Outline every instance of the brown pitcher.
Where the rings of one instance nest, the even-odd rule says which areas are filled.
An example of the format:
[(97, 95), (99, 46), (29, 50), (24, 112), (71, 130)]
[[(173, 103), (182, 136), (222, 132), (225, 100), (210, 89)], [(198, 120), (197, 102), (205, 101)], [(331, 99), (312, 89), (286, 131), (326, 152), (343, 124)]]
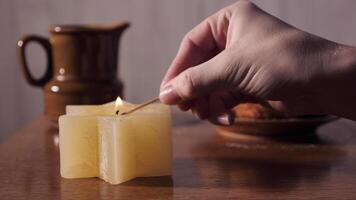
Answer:
[[(22, 66), (24, 76), (31, 85), (44, 88), (45, 114), (52, 119), (57, 119), (59, 115), (65, 114), (65, 105), (94, 104), (100, 104), (112, 101), (118, 96), (122, 96), (123, 84), (117, 78), (118, 47), (121, 34), (129, 25), (126, 21), (110, 25), (62, 25), (54, 26), (49, 29), (50, 35), (49, 39), (34, 35), (26, 35), (17, 42), (19, 59)], [(47, 56), (47, 68), (43, 77), (36, 79), (31, 75), (25, 53), (26, 45), (31, 42), (37, 42), (46, 50)]]

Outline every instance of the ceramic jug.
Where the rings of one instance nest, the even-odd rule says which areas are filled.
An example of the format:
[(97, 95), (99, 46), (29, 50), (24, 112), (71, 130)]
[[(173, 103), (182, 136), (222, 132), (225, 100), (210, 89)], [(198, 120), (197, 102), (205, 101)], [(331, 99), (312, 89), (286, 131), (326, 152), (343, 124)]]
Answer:
[[(129, 25), (126, 21), (109, 25), (59, 25), (53, 26), (49, 29), (50, 35), (49, 39), (40, 36), (32, 35), (26, 35), (19, 40), (17, 44), (20, 63), (22, 66), (23, 73), (28, 83), (34, 86), (43, 88), (44, 92), (44, 110), (46, 115), (53, 119), (57, 119), (59, 115), (65, 114), (65, 105), (96, 104), (100, 104), (115, 100), (117, 96), (122, 96), (123, 84), (117, 77), (118, 65), (118, 50), (120, 38), (122, 33)], [(27, 45), (32, 42), (37, 42), (44, 48), (47, 54), (47, 67), (43, 76), (37, 79), (31, 75), (25, 52)]]

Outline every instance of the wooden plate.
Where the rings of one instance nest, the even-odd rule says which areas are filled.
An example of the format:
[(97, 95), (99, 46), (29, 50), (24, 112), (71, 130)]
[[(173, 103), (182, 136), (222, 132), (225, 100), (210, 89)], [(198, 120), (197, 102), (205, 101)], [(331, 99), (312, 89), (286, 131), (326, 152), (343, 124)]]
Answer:
[(256, 136), (287, 136), (304, 134), (313, 133), (317, 127), (321, 125), (331, 121), (337, 119), (337, 117), (331, 116), (315, 116), (313, 117), (300, 118), (278, 119), (270, 119), (266, 120), (258, 119), (235, 119), (234, 125), (224, 127), (222, 126), (218, 126), (217, 131), (225, 135), (230, 134), (242, 134)]

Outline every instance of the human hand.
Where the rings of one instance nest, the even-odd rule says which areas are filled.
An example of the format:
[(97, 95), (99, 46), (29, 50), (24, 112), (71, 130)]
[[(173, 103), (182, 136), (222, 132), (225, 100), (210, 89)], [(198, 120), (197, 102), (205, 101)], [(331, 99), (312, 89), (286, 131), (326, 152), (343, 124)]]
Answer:
[(320, 114), (325, 113), (324, 105), (319, 102), (326, 97), (324, 86), (330, 86), (330, 80), (336, 80), (338, 76), (348, 70), (336, 70), (342, 63), (338, 57), (346, 52), (347, 47), (310, 34), (297, 29), (270, 15), (248, 1), (240, 1), (232, 5), (224, 8), (206, 19), (187, 34), (182, 41), (178, 52), (162, 81), (160, 98), (163, 103), (170, 104), (178, 104), (182, 110), (192, 110), (200, 119), (208, 119), (214, 123), (227, 125), (231, 124), (233, 115), (230, 114), (230, 109), (241, 102), (260, 102), (287, 116), (292, 116), (308, 114)]

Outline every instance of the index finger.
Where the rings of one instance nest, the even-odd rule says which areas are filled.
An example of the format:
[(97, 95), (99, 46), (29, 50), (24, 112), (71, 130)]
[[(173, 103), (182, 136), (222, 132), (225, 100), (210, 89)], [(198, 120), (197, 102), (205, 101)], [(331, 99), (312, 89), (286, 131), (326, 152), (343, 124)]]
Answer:
[(202, 63), (210, 59), (216, 55), (225, 48), (226, 44), (227, 31), (229, 23), (230, 15), (228, 10), (229, 9), (225, 8), (211, 16), (206, 19), (186, 34), (181, 43), (177, 54), (170, 66), (165, 76), (162, 81), (161, 88), (163, 88), (165, 84), (186, 69)]

